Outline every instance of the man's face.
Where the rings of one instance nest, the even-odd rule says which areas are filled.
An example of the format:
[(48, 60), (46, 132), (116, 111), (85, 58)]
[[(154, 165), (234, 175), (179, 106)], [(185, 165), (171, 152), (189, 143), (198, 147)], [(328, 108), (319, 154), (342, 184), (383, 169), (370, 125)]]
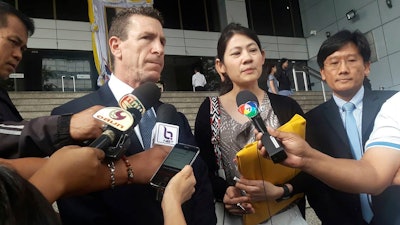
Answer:
[(327, 57), (324, 62), (324, 67), (321, 71), (322, 79), (325, 80), (334, 93), (340, 98), (348, 102), (357, 92), (363, 84), (364, 77), (368, 76), (370, 69), (370, 62), (364, 62), (363, 59), (354, 43), (348, 43), (341, 48), (337, 51)]
[(110, 37), (110, 47), (115, 59), (115, 74), (116, 76), (132, 86), (136, 86), (148, 81), (155, 82), (159, 81), (161, 72), (164, 65), (164, 49), (166, 41), (163, 31), (162, 26), (158, 20), (146, 16), (138, 15), (133, 15), (130, 19), (130, 23), (127, 27), (127, 39), (123, 41), (115, 37)]
[(0, 28), (0, 79), (7, 79), (10, 73), (14, 73), (18, 65), (22, 58), (22, 53), (26, 48), (28, 36), (26, 27), (24, 25), (16, 16), (12, 15), (7, 16), (8, 23), (7, 27)]

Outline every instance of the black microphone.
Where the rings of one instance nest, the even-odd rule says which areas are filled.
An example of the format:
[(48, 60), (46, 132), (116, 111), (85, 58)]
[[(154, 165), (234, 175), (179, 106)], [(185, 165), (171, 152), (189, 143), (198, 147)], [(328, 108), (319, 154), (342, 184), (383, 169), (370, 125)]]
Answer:
[(157, 120), (155, 125), (152, 131), (152, 144), (164, 145), (169, 146), (173, 146), (178, 143), (179, 135), (179, 126), (177, 125), (178, 121), (178, 116), (176, 108), (170, 104), (163, 104), (158, 107), (157, 112)]
[(161, 92), (157, 85), (154, 83), (150, 82), (146, 82), (138, 87), (131, 93), (124, 95), (119, 101), (119, 105), (122, 109), (136, 109), (139, 112), (136, 112), (132, 110), (132, 112), (136, 117), (140, 112), (140, 116), (144, 114), (146, 110), (150, 108), (157, 103), (161, 96)]
[(256, 96), (251, 92), (247, 90), (243, 90), (238, 93), (236, 97), (236, 101), (238, 106), (238, 111), (242, 114), (251, 119), (256, 128), (259, 132), (263, 133), (261, 140), (272, 161), (275, 163), (279, 163), (286, 159), (287, 156), (281, 143), (274, 137), (269, 135), (269, 134), (262, 118), (259, 113), (258, 104), (258, 100)]
[(107, 107), (100, 110), (94, 114), (94, 118), (98, 119), (108, 125), (103, 134), (93, 141), (89, 146), (101, 149), (106, 152), (106, 157), (115, 160), (120, 158), (125, 152), (130, 143), (129, 137), (133, 131), (133, 127), (137, 125), (141, 119), (143, 113), (157, 103), (161, 95), (159, 88), (153, 83), (147, 82), (134, 89), (134, 91), (122, 97), (119, 101), (120, 108), (116, 107)]

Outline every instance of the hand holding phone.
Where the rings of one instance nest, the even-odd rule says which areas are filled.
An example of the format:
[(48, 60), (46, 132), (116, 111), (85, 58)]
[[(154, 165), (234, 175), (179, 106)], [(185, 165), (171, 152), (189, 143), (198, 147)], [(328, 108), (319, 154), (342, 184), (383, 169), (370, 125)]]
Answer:
[(150, 184), (155, 187), (161, 189), (165, 189), (170, 179), (177, 173), (186, 165), (191, 165), (194, 161), (199, 153), (199, 148), (194, 146), (189, 145), (180, 143), (176, 143), (161, 165), (157, 171), (150, 180)]

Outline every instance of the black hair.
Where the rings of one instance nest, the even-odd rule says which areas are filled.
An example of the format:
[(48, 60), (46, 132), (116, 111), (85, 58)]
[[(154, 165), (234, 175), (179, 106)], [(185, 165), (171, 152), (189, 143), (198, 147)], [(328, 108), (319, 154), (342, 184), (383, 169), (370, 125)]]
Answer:
[(12, 6), (6, 2), (0, 1), (0, 28), (6, 27), (8, 26), (8, 22), (7, 18), (9, 15), (13, 15), (20, 19), (21, 21), (25, 26), (26, 27), (28, 36), (32, 36), (35, 30), (34, 21), (30, 18), (21, 12), (16, 9)]
[(371, 52), (368, 41), (364, 35), (360, 31), (356, 30), (357, 31), (352, 32), (348, 30), (341, 30), (335, 34), (324, 41), (321, 46), (318, 53), (317, 58), (318, 65), (322, 70), (324, 67), (324, 62), (328, 56), (332, 54), (337, 51), (345, 45), (349, 43), (354, 43), (363, 59), (364, 62), (369, 62), (371, 54)]
[[(244, 35), (255, 41), (260, 51), (262, 49), (260, 41), (256, 33), (252, 30), (246, 27), (245, 27), (238, 23), (229, 23), (223, 30), (218, 41), (217, 48), (217, 57), (222, 63), (224, 60), (224, 55), (226, 50), (227, 44), (232, 37), (236, 34), (239, 34)], [(229, 77), (225, 74), (222, 75), (226, 78), (225, 79), (221, 84), (220, 95), (224, 94), (232, 90), (233, 86), (232, 82)]]
[(11, 225), (62, 225), (57, 215), (51, 205), (43, 195), (39, 191), (39, 190), (13, 170), (3, 165), (0, 165), (0, 224)]

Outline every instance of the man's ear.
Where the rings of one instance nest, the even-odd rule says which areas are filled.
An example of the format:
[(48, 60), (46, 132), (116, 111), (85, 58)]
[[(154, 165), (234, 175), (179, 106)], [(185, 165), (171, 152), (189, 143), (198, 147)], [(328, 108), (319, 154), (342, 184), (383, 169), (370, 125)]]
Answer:
[(320, 69), (321, 78), (324, 82), (326, 80), (325, 71), (324, 69)]
[(111, 36), (109, 39), (109, 46), (111, 54), (116, 58), (119, 58), (121, 55), (121, 50), (120, 46), (121, 42), (119, 38), (115, 36)]

